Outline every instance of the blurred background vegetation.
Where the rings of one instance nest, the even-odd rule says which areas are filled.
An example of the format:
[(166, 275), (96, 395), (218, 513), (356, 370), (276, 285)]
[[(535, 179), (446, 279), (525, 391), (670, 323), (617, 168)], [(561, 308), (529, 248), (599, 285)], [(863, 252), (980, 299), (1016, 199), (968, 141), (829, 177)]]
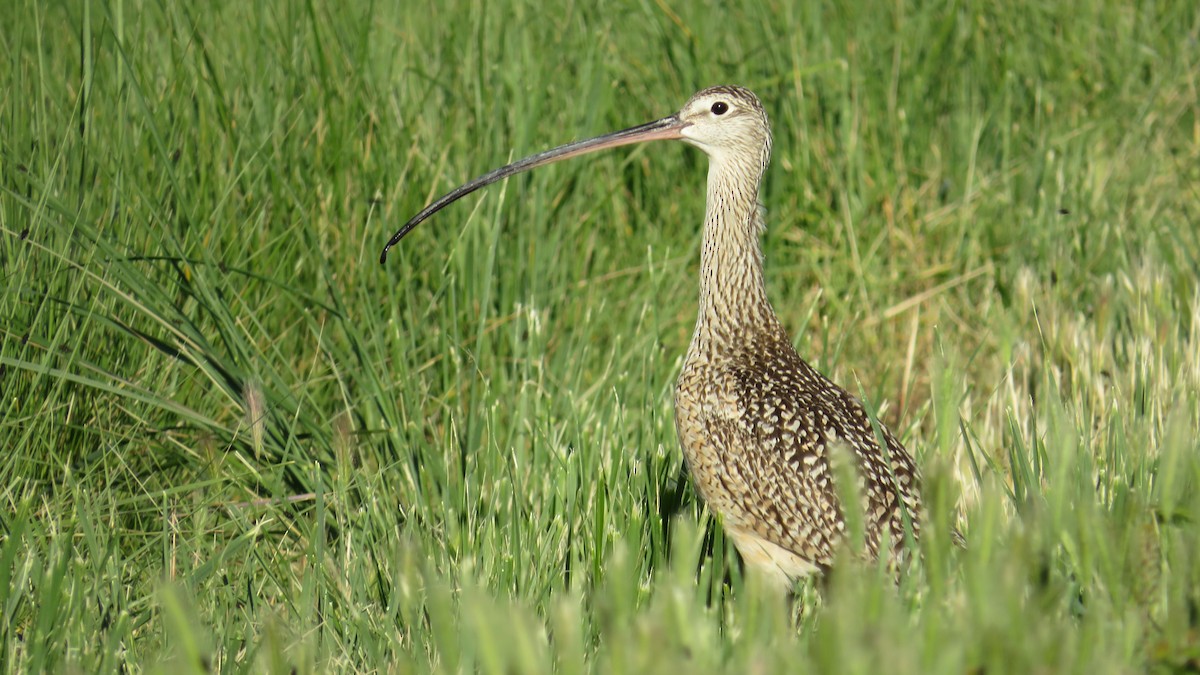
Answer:
[[(0, 660), (14, 671), (542, 672), (781, 672), (1193, 672), (1200, 669), (1200, 299), (1200, 96), (1200, 5), (1190, 2), (863, 2), (839, 8), (822, 3), (498, 2), (51, 2), (13, 0), (0, 9)], [(769, 293), (803, 356), (871, 404), (919, 458), (930, 508), (923, 564), (897, 586), (886, 572), (845, 563), (824, 586), (802, 585), (794, 610), (742, 579), (736, 554), (691, 489), (675, 438), (671, 391), (694, 321), (706, 158), (679, 143), (618, 150), (499, 184), (421, 226), (381, 268), (378, 251), (397, 226), (439, 193), (514, 157), (669, 114), (703, 85), (741, 83), (761, 96), (775, 125), (775, 156), (764, 191)], [(952, 524), (968, 536), (965, 552), (948, 543)]]

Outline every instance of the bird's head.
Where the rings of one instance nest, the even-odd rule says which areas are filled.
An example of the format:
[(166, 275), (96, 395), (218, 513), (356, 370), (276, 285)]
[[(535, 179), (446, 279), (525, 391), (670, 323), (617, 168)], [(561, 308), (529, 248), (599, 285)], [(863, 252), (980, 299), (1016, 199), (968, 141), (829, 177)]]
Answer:
[(770, 129), (766, 113), (757, 97), (750, 90), (736, 86), (717, 86), (702, 90), (693, 95), (675, 116), (681, 124), (680, 133), (682, 140), (699, 148), (715, 160), (746, 156), (759, 159), (760, 150), (765, 154), (769, 153), (771, 141)]

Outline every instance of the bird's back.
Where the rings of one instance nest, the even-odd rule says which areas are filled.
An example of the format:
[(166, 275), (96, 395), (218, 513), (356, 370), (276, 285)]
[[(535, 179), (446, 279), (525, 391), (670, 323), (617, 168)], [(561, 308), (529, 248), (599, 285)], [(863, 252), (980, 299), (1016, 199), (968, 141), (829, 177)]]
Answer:
[[(866, 553), (876, 556), (885, 540), (892, 551), (903, 549), (906, 514), (912, 536), (919, 536), (919, 474), (909, 454), (887, 429), (881, 426), (886, 448), (882, 449), (862, 403), (802, 360), (772, 312), (767, 321), (739, 335), (723, 334), (734, 329), (699, 327), (676, 387), (676, 427), (697, 491), (721, 517), (747, 565), (761, 569), (781, 585), (830, 565), (839, 542), (846, 536), (847, 521), (839, 497), (835, 476), (857, 475)], [(838, 455), (853, 459), (853, 474), (834, 470)]]

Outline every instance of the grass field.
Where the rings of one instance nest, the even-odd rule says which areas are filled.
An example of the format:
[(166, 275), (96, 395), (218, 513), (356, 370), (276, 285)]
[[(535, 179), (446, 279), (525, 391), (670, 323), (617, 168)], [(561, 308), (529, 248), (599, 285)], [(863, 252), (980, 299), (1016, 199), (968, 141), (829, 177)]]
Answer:
[[(11, 2), (0, 3), (0, 665), (9, 672), (597, 672), (1058, 673), (1197, 672), (1200, 662), (1200, 4), (1118, 0), (848, 3), (612, 1), (549, 6), (532, 0), (408, 2)], [(768, 291), (802, 354), (877, 410), (923, 466), (929, 510), (922, 564), (902, 580), (847, 560), (822, 587), (802, 586), (794, 612), (741, 575), (736, 552), (692, 490), (675, 437), (671, 391), (694, 324), (706, 160), (697, 150), (666, 142), (561, 164), (487, 189), (420, 227), (380, 267), (378, 251), (397, 226), (438, 194), (513, 157), (673, 113), (696, 88), (739, 82), (760, 94), (775, 126), (775, 155), (765, 188)], [(965, 551), (949, 543), (953, 525), (967, 536)]]

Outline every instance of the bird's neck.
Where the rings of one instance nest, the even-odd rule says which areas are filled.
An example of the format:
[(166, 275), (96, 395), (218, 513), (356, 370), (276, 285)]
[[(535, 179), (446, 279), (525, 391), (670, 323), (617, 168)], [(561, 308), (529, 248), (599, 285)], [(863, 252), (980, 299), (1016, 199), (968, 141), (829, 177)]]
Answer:
[(762, 209), (759, 202), (759, 187), (766, 164), (765, 158), (762, 162), (740, 163), (733, 160), (711, 162), (708, 180), (706, 213), (701, 260), (699, 313), (697, 324), (697, 337), (706, 332), (705, 328), (737, 331), (760, 330), (778, 323), (766, 295), (760, 237), (763, 228)]

